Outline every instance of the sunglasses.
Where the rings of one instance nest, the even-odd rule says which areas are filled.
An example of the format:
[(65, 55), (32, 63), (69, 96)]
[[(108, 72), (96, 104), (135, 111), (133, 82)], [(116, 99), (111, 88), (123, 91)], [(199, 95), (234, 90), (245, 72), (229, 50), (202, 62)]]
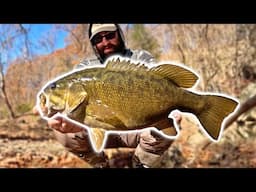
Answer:
[(93, 36), (92, 43), (95, 45), (102, 42), (102, 41), (105, 36), (106, 40), (110, 40), (114, 38), (115, 38), (116, 34), (116, 31), (112, 31), (114, 32), (110, 32), (108, 33), (103, 35), (99, 35), (99, 34), (94, 37)]

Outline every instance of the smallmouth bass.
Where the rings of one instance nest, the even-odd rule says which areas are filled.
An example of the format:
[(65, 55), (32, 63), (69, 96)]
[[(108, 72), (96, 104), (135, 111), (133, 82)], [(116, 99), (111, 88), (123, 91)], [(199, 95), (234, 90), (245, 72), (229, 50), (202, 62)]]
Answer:
[(161, 64), (150, 67), (127, 59), (119, 58), (111, 58), (106, 61), (106, 65), (102, 66), (80, 69), (64, 75), (46, 84), (38, 94), (37, 103), (40, 113), (43, 118), (50, 118), (58, 113), (63, 115), (73, 122), (85, 127), (88, 130), (92, 145), (97, 153), (102, 151), (109, 132), (114, 131), (122, 131), (141, 130), (145, 128), (152, 127), (156, 128), (162, 135), (168, 138), (173, 139), (177, 134), (178, 129), (173, 125), (169, 115), (173, 110), (177, 109), (183, 112), (188, 112), (194, 114), (198, 119), (204, 131), (213, 141), (217, 141), (220, 137), (224, 119), (234, 112), (237, 107), (239, 102), (232, 98), (223, 95), (200, 93), (189, 91), (188, 88), (192, 88), (198, 80), (198, 76), (186, 67), (170, 64)]

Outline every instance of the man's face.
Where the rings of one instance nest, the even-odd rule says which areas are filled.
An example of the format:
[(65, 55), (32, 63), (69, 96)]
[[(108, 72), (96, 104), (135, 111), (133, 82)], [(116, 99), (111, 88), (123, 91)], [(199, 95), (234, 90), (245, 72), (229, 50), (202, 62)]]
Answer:
[(115, 53), (117, 53), (121, 51), (120, 44), (120, 40), (117, 31), (104, 31), (95, 35), (93, 39), (92, 38), (92, 42), (96, 47), (100, 55), (104, 58), (105, 58)]

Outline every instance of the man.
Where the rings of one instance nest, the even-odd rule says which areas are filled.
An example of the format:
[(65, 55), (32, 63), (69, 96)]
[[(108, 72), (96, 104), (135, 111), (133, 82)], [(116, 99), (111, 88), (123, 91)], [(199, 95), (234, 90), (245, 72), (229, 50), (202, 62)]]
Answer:
[[(149, 52), (142, 50), (131, 50), (126, 48), (123, 32), (118, 24), (89, 24), (89, 38), (95, 54), (94, 58), (87, 59), (81, 62), (77, 67), (91, 66), (96, 65), (103, 64), (108, 57), (116, 54), (136, 60), (139, 60), (148, 63), (152, 63), (156, 61)], [(168, 149), (172, 142), (173, 141), (163, 137), (155, 131), (148, 130), (134, 133), (122, 133), (109, 135), (105, 148), (130, 147), (135, 148), (135, 152), (133, 158), (133, 167), (156, 167), (160, 164), (163, 153)], [(50, 127), (54, 129), (57, 140), (65, 146), (69, 150), (85, 160), (95, 167), (109, 167), (108, 162), (104, 152), (98, 153), (94, 152), (90, 143), (88, 134), (86, 130), (65, 120), (60, 117), (49, 120), (48, 123)], [(181, 119), (178, 113), (176, 120), (180, 121)]]

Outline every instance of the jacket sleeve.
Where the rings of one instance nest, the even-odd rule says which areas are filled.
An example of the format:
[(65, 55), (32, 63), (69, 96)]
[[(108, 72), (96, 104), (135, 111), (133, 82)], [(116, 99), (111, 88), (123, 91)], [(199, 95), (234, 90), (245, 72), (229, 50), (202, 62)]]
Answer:
[(143, 166), (146, 167), (159, 167), (161, 166), (161, 162), (164, 156), (163, 156), (166, 151), (167, 153), (168, 148), (169, 148), (173, 141), (164, 137), (156, 131), (154, 130), (147, 129), (140, 131), (136, 132), (124, 133), (120, 133), (115, 135), (111, 135), (108, 139), (108, 143), (105, 148), (111, 147), (109, 148), (124, 147), (135, 148), (135, 152), (133, 156), (133, 161), (132, 163), (134, 168)]
[(161, 162), (164, 156), (163, 156), (173, 142), (174, 141), (166, 138), (165, 138), (154, 130), (152, 130), (146, 129), (145, 131), (141, 132), (139, 140), (139, 143), (135, 150), (135, 152), (133, 157), (133, 161), (134, 167), (140, 166), (142, 165), (145, 167), (152, 167), (156, 168), (161, 166)]
[(75, 133), (62, 133), (56, 130), (53, 130), (54, 132), (55, 137), (66, 149), (74, 154), (79, 157), (83, 159), (93, 167), (107, 167), (108, 165), (108, 160), (104, 152), (97, 153), (93, 150), (89, 139), (88, 132), (85, 130)]
[(77, 153), (82, 152), (86, 152), (91, 151), (90, 147), (89, 138), (87, 133), (85, 130), (77, 133), (62, 133), (54, 129), (53, 129), (55, 137), (62, 145), (70, 151), (73, 152)]
[(152, 55), (152, 54), (145, 50), (134, 50), (132, 55), (131, 58), (131, 59), (135, 60), (139, 60), (146, 63), (155, 63), (156, 61), (156, 60)]
[(93, 57), (91, 58), (82, 60), (79, 64), (75, 65), (74, 69), (78, 69), (88, 66), (92, 66), (99, 65), (101, 64), (99, 60), (95, 57)]

